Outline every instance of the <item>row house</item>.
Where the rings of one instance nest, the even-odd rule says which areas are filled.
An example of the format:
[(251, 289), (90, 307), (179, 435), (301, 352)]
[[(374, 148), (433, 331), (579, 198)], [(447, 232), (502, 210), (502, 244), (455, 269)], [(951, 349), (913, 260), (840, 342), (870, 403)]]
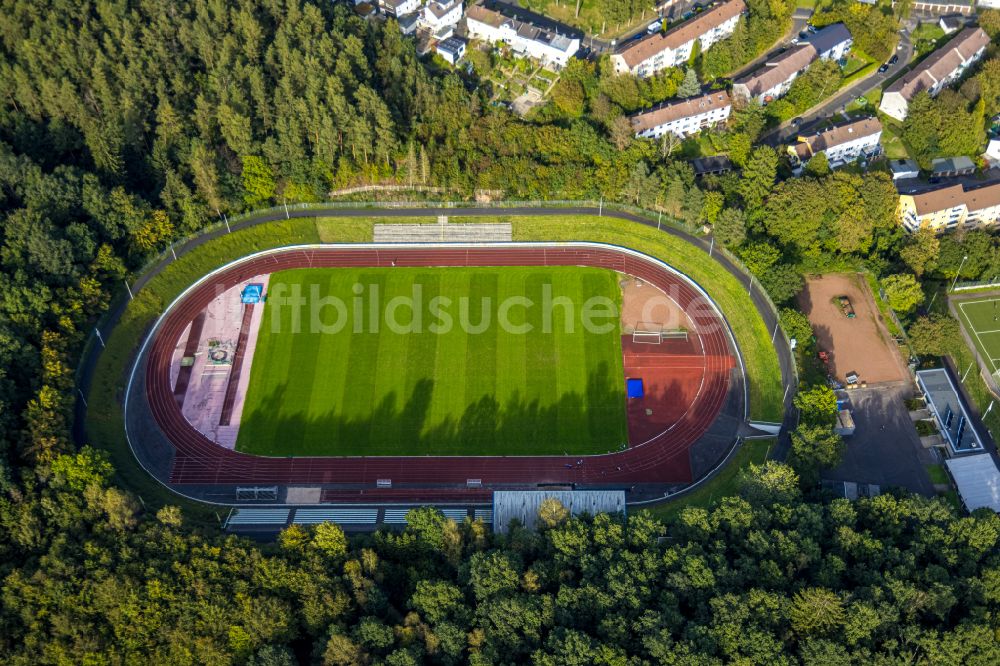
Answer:
[(529, 57), (560, 70), (579, 49), (580, 41), (577, 37), (561, 34), (527, 20), (522, 20), (514, 16), (508, 16), (481, 4), (476, 4), (469, 7), (466, 17), (466, 24), (469, 37), (492, 43), (505, 43), (516, 53)]
[(870, 117), (839, 125), (809, 136), (800, 136), (797, 143), (788, 148), (790, 160), (796, 172), (815, 155), (825, 154), (831, 169), (854, 162), (860, 158), (871, 158), (881, 152), (880, 142), (883, 127), (877, 118)]
[(886, 88), (879, 107), (882, 112), (900, 121), (906, 118), (910, 101), (921, 91), (927, 91), (931, 96), (935, 96), (946, 86), (960, 78), (968, 68), (982, 57), (990, 40), (987, 34), (979, 27), (970, 27), (961, 31), (958, 35), (928, 57), (907, 74)]
[(728, 0), (710, 8), (687, 21), (665, 32), (657, 32), (627, 43), (611, 56), (611, 61), (616, 73), (647, 77), (668, 68), (686, 64), (692, 54), (695, 42), (699, 42), (703, 53), (714, 44), (732, 34), (741, 16), (746, 10), (745, 0)]
[(714, 91), (704, 95), (670, 103), (665, 103), (646, 111), (630, 116), (629, 120), (636, 137), (658, 139), (669, 133), (681, 139), (685, 138), (708, 128), (724, 122), (728, 119), (732, 109), (730, 95), (724, 91)]
[(793, 81), (817, 58), (816, 48), (811, 44), (805, 43), (792, 48), (767, 61), (764, 65), (748, 75), (734, 81), (733, 88), (733, 97), (745, 101), (756, 100), (763, 105), (786, 94)]
[(927, 228), (940, 232), (996, 225), (1000, 220), (1000, 181), (968, 190), (961, 184), (950, 185), (923, 192), (912, 194), (901, 194), (897, 211), (899, 221), (907, 231), (913, 233), (923, 228)]

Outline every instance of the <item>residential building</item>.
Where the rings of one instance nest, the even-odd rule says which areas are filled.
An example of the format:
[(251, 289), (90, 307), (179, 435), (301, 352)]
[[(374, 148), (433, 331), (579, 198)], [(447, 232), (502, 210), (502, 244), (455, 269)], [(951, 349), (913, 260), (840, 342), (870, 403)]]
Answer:
[(946, 185), (927, 191), (911, 194), (901, 194), (897, 211), (899, 221), (908, 232), (915, 232), (923, 227), (939, 232), (951, 231), (956, 229), (996, 225), (1000, 220), (1000, 182), (995, 182), (972, 189), (965, 189), (962, 184)]
[[(564, 67), (570, 58), (578, 51), (580, 44), (579, 38), (568, 34), (561, 34), (550, 27), (538, 25), (533, 21), (521, 20), (514, 15), (509, 17), (498, 11), (483, 4), (471, 5), (466, 14), (467, 29), (469, 37), (493, 43), (505, 43), (515, 52), (535, 59), (558, 69)], [(521, 11), (516, 7), (508, 6), (508, 12)]]
[(1000, 139), (994, 138), (990, 138), (986, 150), (982, 156), (989, 162), (992, 168), (1000, 165)]
[(420, 14), (415, 12), (409, 14), (401, 15), (397, 20), (400, 29), (403, 35), (411, 35), (415, 33), (419, 26)]
[(919, 168), (916, 162), (912, 160), (897, 159), (891, 161), (889, 165), (892, 176), (894, 181), (918, 178), (920, 174)]
[(455, 65), (464, 55), (466, 51), (466, 41), (458, 37), (453, 36), (439, 42), (436, 47), (436, 51), (441, 57), (452, 65)]
[(792, 48), (767, 61), (763, 66), (734, 82), (732, 91), (735, 98), (748, 101), (754, 99), (764, 104), (786, 94), (792, 83), (817, 57), (816, 47), (807, 43)]
[(966, 17), (961, 15), (942, 16), (938, 22), (939, 27), (943, 30), (946, 35), (954, 33), (964, 27), (966, 23)]
[(793, 166), (797, 169), (817, 154), (825, 154), (831, 168), (835, 168), (862, 158), (870, 158), (881, 153), (880, 141), (882, 126), (878, 119), (872, 117), (854, 121), (833, 127), (810, 136), (800, 136), (797, 144), (788, 147)]
[(627, 43), (611, 56), (611, 61), (617, 73), (648, 77), (664, 69), (688, 63), (696, 41), (700, 43), (701, 50), (706, 51), (714, 44), (733, 33), (741, 15), (746, 11), (745, 0), (725, 0), (666, 32), (657, 32)]
[(853, 44), (853, 40), (850, 32), (844, 23), (835, 23), (821, 28), (804, 40), (815, 48), (820, 59), (838, 61), (846, 57)]
[(421, 24), (433, 33), (442, 34), (442, 30), (455, 27), (463, 17), (463, 0), (452, 0), (447, 2), (433, 1), (426, 4), (423, 9), (421, 19)]
[(963, 30), (945, 45), (933, 53), (907, 74), (894, 82), (885, 90), (879, 107), (882, 112), (900, 121), (906, 118), (909, 103), (917, 93), (926, 90), (931, 96), (935, 96), (946, 86), (960, 78), (968, 68), (982, 57), (990, 40), (986, 33), (980, 27), (970, 27)]
[(354, 11), (359, 16), (366, 19), (373, 19), (376, 15), (376, 7), (369, 3), (363, 1), (361, 2), (355, 2)]
[(707, 157), (693, 159), (690, 163), (696, 177), (711, 175), (720, 175), (730, 172), (733, 168), (733, 164), (727, 155), (716, 155)]
[[(972, 0), (913, 0), (911, 7), (911, 11), (937, 14), (945, 14), (958, 13), (970, 16), (973, 12), (973, 5)], [(980, 6), (986, 6), (981, 1), (977, 3)]]
[(422, 0), (380, 0), (380, 6), (382, 9), (383, 13), (398, 19), (404, 16), (416, 13), (421, 9)]
[(714, 91), (704, 95), (670, 103), (665, 103), (646, 111), (631, 116), (630, 121), (636, 137), (658, 139), (668, 133), (682, 139), (725, 121), (731, 113), (731, 100), (729, 94), (724, 91)]
[(964, 176), (973, 174), (976, 168), (974, 163), (968, 156), (961, 156), (949, 158), (937, 158), (932, 160), (931, 169), (931, 178), (942, 178)]

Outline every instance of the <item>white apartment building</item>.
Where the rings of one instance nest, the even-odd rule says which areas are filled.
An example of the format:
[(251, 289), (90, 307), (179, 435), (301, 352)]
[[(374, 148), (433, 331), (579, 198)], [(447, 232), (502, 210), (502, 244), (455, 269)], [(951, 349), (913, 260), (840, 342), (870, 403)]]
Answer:
[(878, 118), (865, 118), (859, 120), (836, 126), (811, 136), (801, 136), (798, 143), (789, 147), (790, 156), (793, 164), (803, 165), (815, 155), (824, 153), (832, 169), (855, 161), (862, 157), (871, 157), (881, 152), (880, 141), (882, 127)]
[(909, 103), (917, 93), (926, 90), (931, 96), (935, 96), (946, 86), (960, 78), (968, 68), (982, 57), (990, 41), (986, 33), (979, 27), (970, 27), (961, 31), (958, 35), (932, 54), (911, 71), (896, 81), (885, 90), (879, 107), (881, 111), (902, 122), (907, 116)]
[(420, 11), (422, 0), (381, 0), (380, 4), (384, 13), (392, 16), (398, 19), (401, 17)]
[(644, 112), (630, 116), (630, 122), (636, 137), (658, 139), (669, 132), (682, 139), (727, 120), (732, 110), (730, 95), (724, 91), (714, 91), (701, 96), (664, 104)]
[(942, 232), (986, 226), (994, 226), (1000, 223), (1000, 181), (973, 189), (966, 189), (960, 184), (950, 185), (917, 194), (901, 194), (897, 214), (900, 222), (906, 230), (912, 233), (922, 228), (928, 228), (938, 232)]
[(463, 4), (462, 0), (453, 0), (450, 2), (441, 2), (437, 1), (429, 2), (424, 6), (421, 17), (421, 24), (433, 33), (437, 33), (443, 29), (457, 25), (462, 18), (463, 12)]
[(714, 44), (733, 33), (741, 15), (746, 11), (745, 0), (728, 0), (716, 5), (665, 33), (657, 32), (626, 44), (610, 57), (616, 73), (647, 77), (667, 68), (685, 64), (690, 57), (696, 41), (700, 43), (701, 51), (706, 51)]
[(805, 40), (814, 46), (820, 59), (838, 61), (847, 56), (853, 44), (853, 39), (851, 34), (844, 23), (835, 23), (819, 29)]
[(754, 99), (763, 104), (785, 95), (793, 82), (817, 57), (816, 47), (807, 43), (792, 48), (766, 62), (763, 66), (734, 82), (732, 90), (734, 97), (747, 101)]
[[(579, 50), (580, 42), (579, 38), (559, 34), (550, 30), (520, 19), (506, 16), (481, 4), (471, 5), (466, 14), (468, 37), (494, 43), (505, 43), (515, 52), (538, 60), (545, 64), (559, 69), (565, 66), (570, 58)], [(512, 6), (511, 11), (518, 9)]]

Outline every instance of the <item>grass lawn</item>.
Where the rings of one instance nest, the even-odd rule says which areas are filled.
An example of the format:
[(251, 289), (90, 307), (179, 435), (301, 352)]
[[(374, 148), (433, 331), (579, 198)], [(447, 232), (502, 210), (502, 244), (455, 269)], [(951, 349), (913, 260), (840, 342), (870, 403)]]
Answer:
[[(492, 268), (299, 269), (272, 274), (236, 449), (262, 455), (520, 455), (604, 453), (627, 440), (619, 316), (621, 297), (617, 274), (606, 269), (573, 267), (502, 267)], [(611, 315), (598, 321), (604, 330), (584, 330), (582, 304), (593, 296), (605, 299)], [(575, 313), (568, 327), (563, 306), (545, 318), (541, 304), (548, 298), (573, 302)], [(342, 294), (343, 311), (327, 306), (315, 319), (330, 329), (311, 325), (314, 302)], [(299, 290), (307, 302), (298, 309), (282, 303), (281, 295)], [(536, 305), (505, 308), (504, 302), (515, 297), (529, 299)], [(418, 305), (390, 309), (394, 299), (410, 299)], [(371, 311), (382, 313), (373, 327)], [(356, 299), (354, 285), (365, 287)]]
[(778, 422), (782, 420), (784, 390), (777, 355), (771, 342), (772, 331), (767, 329), (747, 293), (747, 286), (709, 259), (705, 251), (673, 236), (658, 231), (654, 228), (611, 217), (554, 215), (548, 216), (510, 218), (515, 240), (571, 240), (603, 242), (628, 247), (658, 258), (689, 276), (713, 298), (729, 322), (743, 357), (748, 382), (751, 419)]
[(879, 115), (882, 122), (883, 129), (881, 140), (885, 155), (889, 159), (909, 159), (909, 153), (900, 136), (901, 127), (898, 122), (890, 119), (883, 115)]
[(116, 482), (140, 496), (148, 509), (155, 509), (165, 505), (184, 505), (186, 517), (208, 522), (216, 522), (215, 512), (204, 504), (182, 500), (144, 472), (133, 455), (125, 437), (121, 402), (134, 354), (144, 333), (166, 306), (184, 289), (211, 270), (229, 261), (262, 249), (289, 244), (319, 242), (315, 219), (296, 219), (263, 225), (225, 235), (182, 256), (135, 295), (115, 328), (110, 332), (104, 327), (106, 346), (97, 362), (88, 396), (86, 431), (90, 443), (109, 452), (117, 474)]
[(929, 477), (932, 483), (937, 484), (950, 484), (950, 479), (944, 467), (939, 464), (930, 464), (925, 466)]
[(921, 22), (911, 35), (911, 40), (914, 46), (915, 53), (918, 58), (935, 50), (944, 41), (946, 36), (942, 28), (935, 22)]
[(956, 308), (959, 314), (960, 322), (966, 329), (979, 351), (984, 362), (988, 367), (990, 372), (996, 374), (1000, 363), (1000, 297), (992, 296), (985, 296), (981, 298), (955, 301)]
[[(184, 501), (147, 475), (137, 464), (124, 436), (121, 405), (125, 381), (141, 337), (167, 304), (188, 286), (214, 268), (255, 251), (292, 244), (326, 242), (371, 242), (375, 221), (400, 223), (433, 222), (437, 219), (431, 215), (414, 218), (306, 218), (273, 222), (228, 234), (183, 255), (138, 292), (113, 331), (103, 328), (107, 346), (98, 360), (89, 394), (86, 430), (90, 443), (110, 452), (121, 485), (137, 493), (151, 510), (167, 504), (183, 504), (188, 518), (215, 522), (214, 512), (203, 504)], [(730, 322), (747, 367), (752, 419), (780, 421), (783, 391), (777, 357), (770, 343), (770, 336), (741, 283), (706, 258), (704, 251), (683, 241), (638, 224), (608, 217), (557, 215), (552, 216), (505, 218), (500, 210), (495, 217), (453, 218), (453, 221), (514, 221), (514, 240), (581, 240), (602, 241), (630, 247), (660, 258), (694, 278), (715, 299)], [(989, 404), (988, 392), (975, 372), (968, 383), (981, 410)], [(962, 344), (955, 362), (965, 367), (973, 356)], [(994, 410), (987, 418), (988, 425), (1000, 427), (1000, 410)]]
[(745, 474), (751, 464), (761, 465), (766, 459), (770, 448), (774, 443), (773, 439), (745, 440), (740, 449), (729, 462), (717, 475), (700, 487), (671, 501), (646, 509), (656, 517), (666, 522), (671, 522), (687, 507), (709, 508), (722, 498), (738, 494)]

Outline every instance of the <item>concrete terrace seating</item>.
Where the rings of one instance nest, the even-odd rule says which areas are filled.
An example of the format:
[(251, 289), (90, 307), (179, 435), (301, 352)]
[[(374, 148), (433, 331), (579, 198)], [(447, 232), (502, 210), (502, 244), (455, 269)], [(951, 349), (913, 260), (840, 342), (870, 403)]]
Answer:
[(348, 509), (298, 509), (295, 514), (293, 522), (297, 524), (314, 524), (324, 522), (330, 522), (344, 525), (355, 524), (374, 524), (377, 520), (378, 509), (365, 509), (352, 508)]
[(510, 223), (456, 224), (375, 224), (374, 229), (374, 242), (379, 243), (444, 242), (507, 242), (512, 240), (512, 229)]
[(234, 509), (226, 523), (226, 527), (238, 525), (283, 525), (287, 523), (290, 512), (288, 509)]

